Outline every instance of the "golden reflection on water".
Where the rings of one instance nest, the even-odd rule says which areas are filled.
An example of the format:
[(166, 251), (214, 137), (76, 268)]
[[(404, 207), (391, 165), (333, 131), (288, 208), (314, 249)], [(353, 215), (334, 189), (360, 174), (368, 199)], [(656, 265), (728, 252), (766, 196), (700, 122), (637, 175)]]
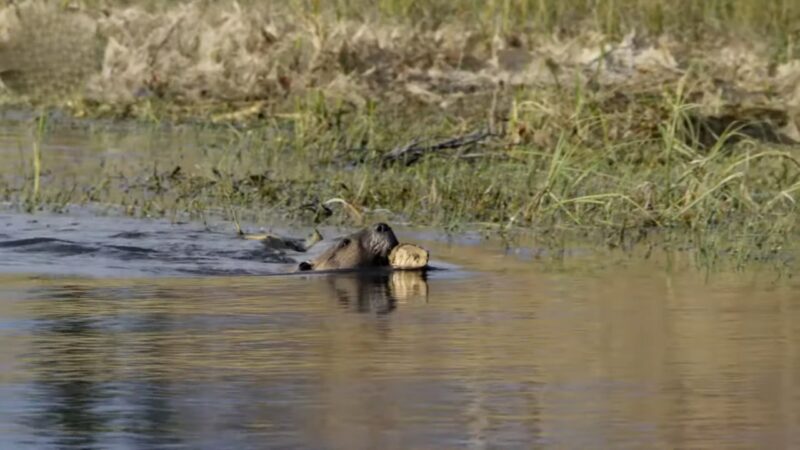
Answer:
[(0, 280), (0, 394), (11, 401), (0, 407), (0, 444), (34, 441), (76, 448), (183, 444), (193, 448), (260, 446), (330, 448), (478, 448), (552, 446), (562, 448), (782, 448), (799, 446), (798, 282), (784, 280), (775, 283), (758, 274), (724, 273), (709, 277), (692, 271), (667, 271), (658, 262), (586, 261), (586, 269), (543, 270), (541, 264), (499, 256), (481, 247), (439, 247), (431, 253), (452, 261), (485, 261), (459, 270), (430, 272), (427, 280), (410, 273), (376, 277), (338, 276), (233, 277), (123, 280), (6, 277)]

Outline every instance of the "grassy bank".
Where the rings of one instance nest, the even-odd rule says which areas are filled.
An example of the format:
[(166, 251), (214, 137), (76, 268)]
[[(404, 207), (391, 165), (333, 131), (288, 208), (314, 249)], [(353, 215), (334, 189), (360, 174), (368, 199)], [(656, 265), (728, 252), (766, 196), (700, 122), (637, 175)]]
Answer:
[[(158, 165), (146, 159), (115, 164), (104, 160), (88, 165), (81, 179), (62, 175), (44, 152), (40, 171), (48, 174), (40, 184), (35, 181), (35, 164), (26, 162), (24, 171), (31, 176), (6, 184), (5, 197), (17, 204), (47, 208), (87, 202), (119, 205), (132, 215), (176, 217), (184, 212), (199, 220), (212, 215), (269, 223), (270, 218), (281, 217), (295, 223), (345, 223), (353, 226), (378, 219), (455, 230), (476, 228), (511, 237), (533, 230), (544, 245), (561, 246), (566, 235), (618, 247), (640, 244), (701, 249), (713, 258), (731, 254), (742, 261), (774, 257), (788, 251), (797, 229), (797, 208), (795, 199), (800, 188), (800, 161), (792, 148), (750, 140), (725, 145), (737, 136), (732, 131), (711, 148), (693, 148), (684, 141), (686, 105), (673, 104), (673, 111), (657, 138), (618, 142), (603, 138), (605, 114), (584, 106), (569, 119), (576, 124), (554, 133), (552, 146), (535, 144), (535, 137), (509, 131), (478, 135), (479, 141), (454, 148), (437, 148), (451, 136), (468, 136), (455, 144), (466, 142), (481, 123), (453, 122), (447, 118), (429, 119), (414, 129), (404, 128), (405, 121), (395, 120), (391, 113), (349, 114), (328, 110), (313, 101), (299, 115), (241, 129), (206, 125), (204, 132), (216, 137), (202, 146), (160, 156)], [(412, 143), (424, 154), (418, 158), (386, 158), (394, 151), (410, 148)], [(523, 121), (528, 103), (520, 97), (517, 120)], [(59, 133), (55, 124), (42, 138)], [(663, 101), (676, 101), (670, 94)]]
[[(729, 254), (742, 261), (784, 254), (796, 235), (797, 197), (800, 187), (799, 121), (800, 99), (797, 39), (800, 8), (790, 1), (755, 2), (567, 1), (427, 2), (394, 0), (378, 2), (289, 2), (271, 7), (242, 1), (238, 6), (193, 2), (159, 11), (157, 1), (122, 9), (123, 2), (88, 2), (66, 13), (53, 6), (28, 6), (5, 18), (8, 29), (38, 21), (88, 33), (64, 42), (42, 41), (19, 30), (7, 36), (2, 70), (7, 105), (63, 109), (91, 124), (97, 117), (140, 121), (139, 134), (165, 123), (187, 123), (216, 137), (192, 150), (163, 147), (157, 166), (150, 161), (99, 164), (79, 177), (64, 175), (37, 145), (23, 155), (22, 173), (5, 173), (1, 186), (5, 199), (30, 209), (92, 201), (120, 205), (137, 215), (222, 214), (229, 218), (283, 216), (295, 222), (360, 222), (382, 219), (454, 229), (473, 226), (507, 236), (533, 229), (549, 245), (558, 245), (568, 233), (619, 247), (643, 243), (698, 249), (710, 259)], [(53, 58), (41, 58), (61, 45), (79, 48), (69, 59), (83, 61), (78, 69), (57, 58), (71, 83), (51, 83)], [(62, 125), (48, 119), (30, 125), (37, 143), (56, 135)]]

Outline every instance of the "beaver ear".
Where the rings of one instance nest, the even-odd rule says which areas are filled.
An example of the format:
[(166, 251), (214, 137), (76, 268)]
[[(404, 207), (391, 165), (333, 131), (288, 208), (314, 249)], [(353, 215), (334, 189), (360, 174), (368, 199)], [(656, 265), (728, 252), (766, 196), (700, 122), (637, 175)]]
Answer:
[(349, 238), (343, 238), (339, 243), (339, 248), (344, 248), (350, 245), (351, 241)]
[(308, 262), (304, 261), (299, 264), (298, 269), (300, 271), (309, 271), (313, 269), (312, 265)]

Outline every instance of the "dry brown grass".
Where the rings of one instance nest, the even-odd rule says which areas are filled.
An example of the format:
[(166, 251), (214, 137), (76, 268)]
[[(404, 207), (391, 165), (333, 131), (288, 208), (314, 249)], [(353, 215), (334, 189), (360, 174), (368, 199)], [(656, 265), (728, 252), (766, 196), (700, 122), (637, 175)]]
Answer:
[[(416, 104), (431, 105), (458, 116), (466, 112), (481, 114), (492, 108), (511, 108), (510, 98), (521, 89), (536, 93), (537, 100), (517, 107), (542, 110), (547, 114), (574, 107), (560, 102), (562, 88), (599, 92), (610, 99), (641, 94), (659, 95), (683, 82), (689, 99), (710, 114), (756, 108), (776, 109), (788, 112), (788, 133), (797, 138), (796, 122), (800, 105), (800, 65), (789, 30), (782, 44), (773, 38), (750, 39), (754, 28), (766, 29), (781, 17), (797, 13), (790, 2), (771, 2), (765, 7), (752, 7), (756, 2), (735, 2), (739, 16), (748, 17), (752, 25), (744, 39), (731, 32), (697, 33), (701, 42), (679, 34), (656, 34), (654, 30), (675, 30), (681, 7), (687, 27), (703, 17), (712, 24), (725, 8), (697, 10), (696, 1), (668, 7), (663, 2), (622, 1), (639, 8), (617, 21), (640, 26), (640, 31), (608, 32), (600, 13), (622, 14), (618, 4), (600, 2), (591, 12), (587, 2), (573, 1), (572, 17), (558, 2), (506, 1), (470, 7), (471, 2), (420, 2), (393, 0), (368, 7), (366, 3), (289, 2), (269, 7), (257, 2), (182, 2), (165, 8), (158, 2), (134, 2), (134, 6), (88, 2), (69, 9), (58, 3), (29, 1), (0, 10), (0, 78), (8, 89), (6, 99), (70, 103), (79, 112), (107, 111), (148, 117), (156, 104), (186, 115), (211, 115), (220, 120), (244, 120), (270, 113), (293, 113), (298, 100), (322, 93), (328, 102), (364, 109), (372, 102), (409, 108)], [(554, 33), (547, 31), (556, 25), (585, 25), (571, 32)], [(663, 27), (637, 16), (663, 15)], [(540, 29), (529, 26), (551, 17)], [(784, 8), (783, 16), (773, 9)], [(44, 28), (54, 33), (35, 32)]]

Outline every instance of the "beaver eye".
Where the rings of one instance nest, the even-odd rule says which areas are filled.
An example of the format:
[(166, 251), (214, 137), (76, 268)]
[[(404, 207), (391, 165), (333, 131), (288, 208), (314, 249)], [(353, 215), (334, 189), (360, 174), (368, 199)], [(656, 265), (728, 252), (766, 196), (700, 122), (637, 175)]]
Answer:
[(351, 242), (350, 239), (345, 238), (340, 241), (339, 248), (344, 248), (350, 245)]

